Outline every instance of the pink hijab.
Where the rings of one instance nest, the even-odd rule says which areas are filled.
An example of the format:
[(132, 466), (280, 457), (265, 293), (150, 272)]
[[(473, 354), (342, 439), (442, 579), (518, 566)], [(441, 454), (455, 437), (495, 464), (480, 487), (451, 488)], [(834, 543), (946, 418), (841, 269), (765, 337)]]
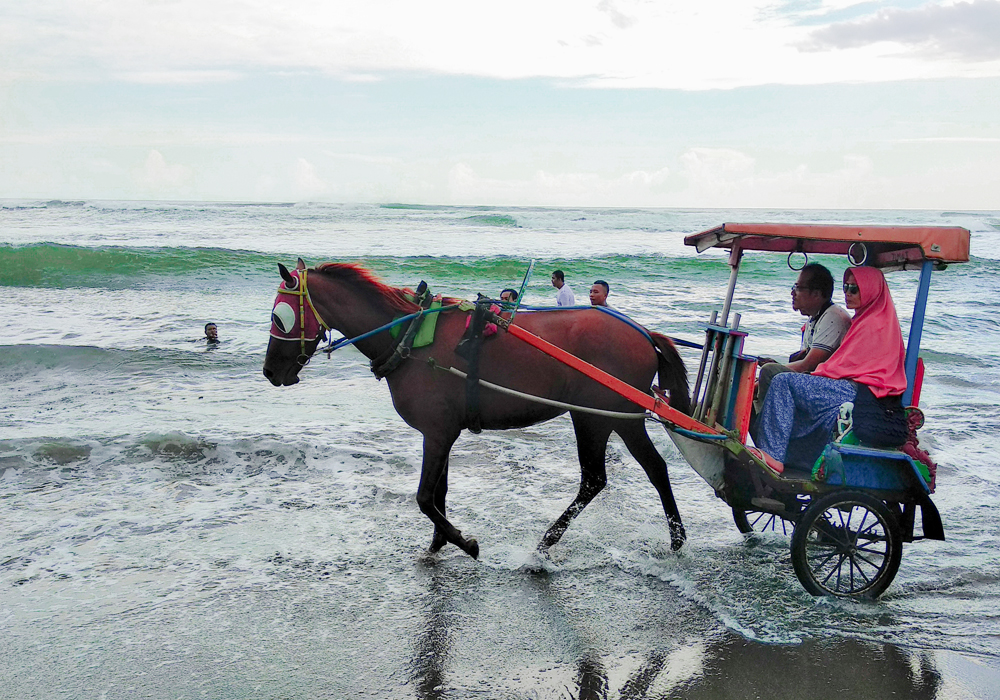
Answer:
[(868, 386), (876, 397), (902, 394), (907, 386), (904, 367), (905, 351), (901, 330), (889, 289), (881, 271), (871, 267), (850, 268), (860, 291), (861, 305), (855, 312), (852, 324), (838, 349), (812, 373), (834, 379), (851, 379)]

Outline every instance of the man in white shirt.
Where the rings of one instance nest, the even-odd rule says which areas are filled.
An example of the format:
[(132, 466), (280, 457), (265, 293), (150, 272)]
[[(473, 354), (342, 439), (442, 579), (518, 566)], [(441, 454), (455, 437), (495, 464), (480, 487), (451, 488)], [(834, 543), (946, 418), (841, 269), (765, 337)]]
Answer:
[(851, 324), (851, 316), (846, 310), (832, 302), (833, 280), (831, 273), (824, 265), (811, 263), (802, 268), (796, 282), (792, 287), (792, 308), (810, 319), (803, 325), (800, 350), (789, 357), (788, 364), (780, 364), (769, 358), (758, 358), (761, 365), (754, 407), (759, 414), (762, 408), (766, 392), (773, 377), (783, 372), (811, 372), (820, 364), (830, 357), (839, 346)]
[(570, 307), (575, 305), (575, 297), (570, 287), (565, 282), (564, 274), (562, 270), (555, 270), (552, 274), (551, 279), (551, 283), (558, 291), (556, 302), (557, 306), (561, 307), (565, 306)]

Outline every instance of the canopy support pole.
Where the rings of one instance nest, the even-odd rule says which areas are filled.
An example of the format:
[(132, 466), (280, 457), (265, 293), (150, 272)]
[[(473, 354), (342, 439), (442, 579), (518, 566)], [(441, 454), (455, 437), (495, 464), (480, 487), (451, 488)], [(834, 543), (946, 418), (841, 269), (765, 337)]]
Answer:
[(933, 269), (933, 262), (928, 260), (922, 264), (919, 283), (912, 316), (905, 358), (905, 373), (907, 381), (907, 388), (902, 397), (903, 406), (909, 406), (914, 392), (916, 370), (929, 292), (930, 280)]
[(733, 242), (729, 259), (729, 264), (731, 268), (731, 273), (725, 303), (722, 312), (722, 316), (719, 325), (724, 327), (728, 327), (728, 319), (730, 310), (734, 295), (742, 254), (742, 248), (739, 240)]

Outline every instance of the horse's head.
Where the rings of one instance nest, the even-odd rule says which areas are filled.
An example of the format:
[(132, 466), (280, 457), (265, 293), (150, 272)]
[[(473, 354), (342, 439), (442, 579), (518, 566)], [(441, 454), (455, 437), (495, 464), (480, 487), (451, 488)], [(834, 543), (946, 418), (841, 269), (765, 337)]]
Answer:
[(275, 386), (289, 386), (298, 383), (300, 370), (309, 360), (329, 327), (320, 316), (310, 299), (308, 287), (308, 272), (303, 261), (299, 258), (295, 271), (290, 271), (282, 265), (278, 265), (283, 281), (279, 288), (272, 311), (270, 337), (263, 369), (264, 376)]

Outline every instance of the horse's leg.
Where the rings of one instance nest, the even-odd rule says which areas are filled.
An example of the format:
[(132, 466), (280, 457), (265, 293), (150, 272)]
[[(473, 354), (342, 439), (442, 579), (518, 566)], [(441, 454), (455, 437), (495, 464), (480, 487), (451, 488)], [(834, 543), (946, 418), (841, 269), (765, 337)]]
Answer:
[(646, 431), (644, 423), (640, 421), (628, 421), (628, 423), (614, 430), (623, 440), (628, 450), (643, 468), (659, 495), (667, 518), (671, 539), (671, 548), (676, 551), (681, 548), (686, 539), (686, 533), (670, 485), (666, 463), (656, 449)]
[[(449, 463), (450, 457), (446, 457), (443, 468), (435, 489), (434, 500), (435, 506), (442, 515), (446, 515), (446, 498), (448, 477)], [(434, 532), (429, 550), (430, 554), (438, 551), (447, 543), (447, 539), (444, 533), (439, 527), (435, 525)]]
[(606, 485), (606, 451), (610, 430), (606, 421), (579, 414), (572, 414), (581, 468), (581, 482), (578, 495), (566, 510), (548, 529), (538, 546), (538, 551), (545, 551), (560, 539), (571, 522)]
[[(478, 558), (479, 546), (475, 539), (466, 539), (446, 518), (443, 512), (438, 508), (437, 501), (440, 483), (446, 472), (450, 450), (460, 432), (456, 431), (448, 434), (434, 436), (424, 435), (424, 444), (422, 470), (417, 495), (417, 502), (420, 509), (434, 524), (435, 532), (432, 547), (437, 541), (440, 533), (444, 540), (455, 545), (474, 558)], [(442, 505), (444, 496), (442, 492), (441, 499)]]

